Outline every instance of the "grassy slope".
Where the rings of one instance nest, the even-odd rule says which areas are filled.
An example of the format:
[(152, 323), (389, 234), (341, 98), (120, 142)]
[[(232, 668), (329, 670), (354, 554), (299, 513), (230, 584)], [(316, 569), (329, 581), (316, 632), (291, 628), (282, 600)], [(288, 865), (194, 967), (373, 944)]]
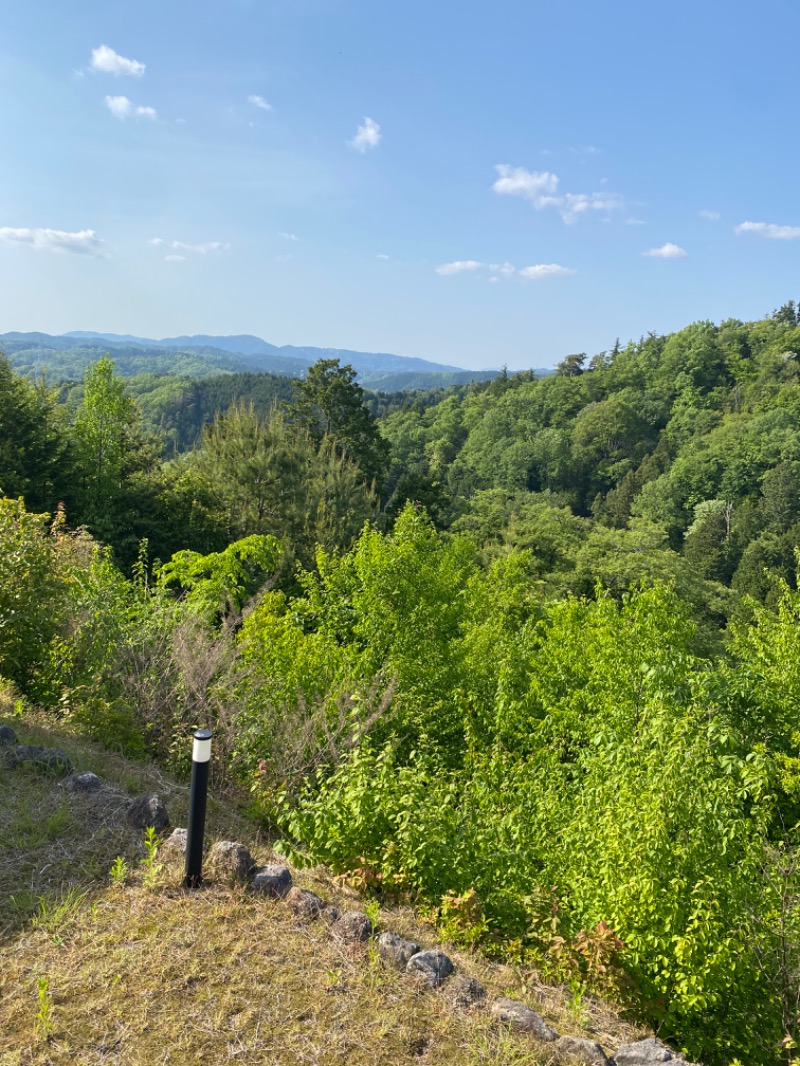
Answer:
[[(324, 922), (301, 923), (283, 903), (249, 896), (244, 890), (211, 883), (195, 894), (181, 890), (181, 866), (165, 862), (153, 886), (144, 885), (142, 838), (120, 818), (120, 800), (99, 806), (93, 798), (66, 795), (52, 778), (0, 767), (0, 1064), (188, 1065), (198, 1063), (347, 1064), (408, 1063), (508, 1066), (549, 1062), (547, 1048), (496, 1028), (486, 1010), (459, 1013), (448, 1004), (447, 991), (423, 992), (381, 964), (373, 946), (346, 947), (331, 939)], [(608, 1049), (636, 1034), (599, 1003), (572, 1004), (563, 990), (543, 988), (530, 976), (451, 950), (459, 971), (477, 976), (491, 994), (524, 998), (562, 1032), (592, 1033)], [(186, 788), (151, 767), (133, 765), (68, 734), (30, 719), (14, 723), (21, 741), (63, 747), (79, 769), (92, 769), (130, 796), (157, 789), (165, 800), (175, 824), (185, 824)], [(269, 845), (233, 807), (211, 800), (207, 838), (237, 839), (247, 844), (260, 863), (270, 859)], [(435, 946), (434, 933), (407, 909), (381, 911), (379, 924)], [(322, 869), (302, 872), (295, 880), (347, 908), (361, 906), (354, 894), (329, 881)], [(113, 884), (108, 872), (116, 855), (126, 856), (130, 872), (124, 884)]]

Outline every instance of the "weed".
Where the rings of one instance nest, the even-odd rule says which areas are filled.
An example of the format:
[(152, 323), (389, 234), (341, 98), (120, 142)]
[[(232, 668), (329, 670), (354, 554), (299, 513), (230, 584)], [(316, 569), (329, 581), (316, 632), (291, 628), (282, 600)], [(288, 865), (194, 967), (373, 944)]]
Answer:
[(124, 885), (128, 875), (129, 871), (128, 863), (123, 856), (119, 855), (113, 861), (109, 873), (112, 883), (119, 886)]
[(380, 921), (381, 911), (380, 903), (376, 900), (365, 900), (363, 904), (363, 911), (372, 923), (373, 929), (377, 929)]
[(52, 997), (50, 991), (48, 977), (42, 976), (37, 981), (37, 991), (39, 1004), (37, 1012), (37, 1023), (38, 1029), (42, 1037), (46, 1040), (50, 1038), (53, 1028), (52, 1005)]
[(157, 887), (159, 875), (163, 866), (156, 861), (160, 842), (154, 829), (151, 825), (146, 831), (144, 839), (145, 856), (141, 861), (143, 872), (143, 884), (145, 888), (152, 889)]
[(574, 978), (569, 982), (570, 994), (566, 1004), (568, 1010), (577, 1024), (582, 1028), (586, 1028), (588, 1024), (588, 1016), (584, 1004), (585, 990), (584, 986), (580, 980)]

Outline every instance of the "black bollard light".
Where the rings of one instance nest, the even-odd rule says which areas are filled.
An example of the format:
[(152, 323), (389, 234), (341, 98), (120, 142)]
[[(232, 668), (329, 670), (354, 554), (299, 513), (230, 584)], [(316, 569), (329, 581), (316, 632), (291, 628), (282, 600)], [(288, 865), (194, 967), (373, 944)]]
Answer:
[(187, 836), (185, 875), (184, 885), (188, 888), (198, 888), (202, 882), (202, 865), (204, 833), (212, 734), (211, 730), (199, 729), (194, 734), (190, 796)]

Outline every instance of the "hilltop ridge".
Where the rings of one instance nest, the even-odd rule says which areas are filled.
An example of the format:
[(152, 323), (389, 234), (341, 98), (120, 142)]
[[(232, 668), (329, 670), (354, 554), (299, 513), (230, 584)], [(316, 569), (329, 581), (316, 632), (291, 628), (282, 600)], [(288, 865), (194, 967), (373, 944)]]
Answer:
[(0, 334), (0, 346), (18, 372), (35, 376), (43, 371), (54, 381), (80, 378), (88, 365), (109, 351), (113, 356), (118, 374), (125, 377), (146, 373), (181, 375), (195, 377), (248, 372), (270, 373), (292, 377), (303, 377), (308, 368), (320, 359), (336, 359), (353, 367), (362, 386), (373, 390), (394, 391), (435, 388), (494, 379), (500, 370), (471, 370), (420, 358), (345, 349), (286, 345), (278, 347), (252, 335), (224, 336), (200, 335), (174, 337), (158, 340), (127, 334), (74, 331), (59, 336), (38, 332), (11, 332)]

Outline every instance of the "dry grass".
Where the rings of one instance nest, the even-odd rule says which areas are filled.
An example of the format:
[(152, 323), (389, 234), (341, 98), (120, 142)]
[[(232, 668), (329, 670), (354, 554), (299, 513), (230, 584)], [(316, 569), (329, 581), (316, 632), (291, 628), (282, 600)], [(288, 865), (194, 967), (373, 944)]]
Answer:
[[(65, 795), (54, 779), (0, 768), (0, 898), (7, 902), (0, 909), (0, 1058), (1, 1066), (111, 1064), (138, 1066), (234, 1063), (282, 1066), (399, 1063), (517, 1066), (551, 1062), (547, 1048), (498, 1029), (485, 1010), (458, 1013), (448, 1005), (445, 992), (422, 991), (380, 963), (373, 945), (346, 947), (332, 939), (324, 922), (302, 923), (282, 904), (214, 883), (193, 894), (180, 889), (181, 867), (165, 863), (154, 889), (143, 884), (142, 841), (121, 819), (122, 796), (111, 793), (100, 804), (91, 797)], [(509, 994), (526, 999), (562, 1032), (586, 1032), (587, 1023), (607, 1049), (635, 1034), (599, 1004), (582, 1004), (579, 1012), (562, 990), (522, 987), (518, 973), (474, 957), (451, 951), (461, 971), (475, 975), (493, 995)], [(184, 825), (186, 787), (168, 780), (151, 767), (136, 767), (64, 734), (27, 724), (18, 730), (23, 741), (56, 744), (70, 752), (78, 769), (92, 769), (132, 796), (156, 788), (165, 798), (175, 823)], [(269, 846), (234, 809), (211, 804), (210, 834), (245, 842), (261, 862), (269, 858)], [(381, 913), (381, 924), (434, 946), (435, 936), (408, 909)], [(330, 882), (321, 869), (299, 875), (298, 882), (341, 904), (356, 906), (354, 895)], [(116, 854), (126, 856), (129, 874), (124, 884), (113, 884), (108, 873)]]

